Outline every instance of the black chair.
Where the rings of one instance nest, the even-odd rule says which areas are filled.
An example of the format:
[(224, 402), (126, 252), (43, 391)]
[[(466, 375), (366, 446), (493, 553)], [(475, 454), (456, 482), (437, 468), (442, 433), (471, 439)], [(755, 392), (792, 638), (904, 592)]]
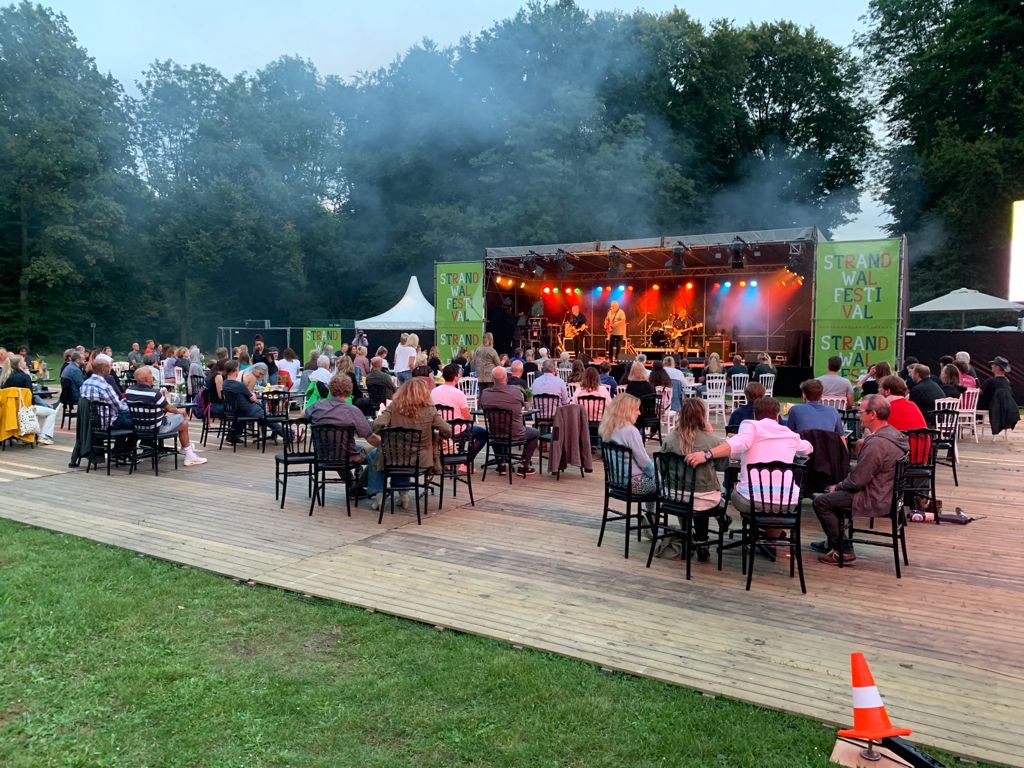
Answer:
[[(723, 501), (711, 509), (696, 511), (693, 506), (696, 469), (687, 464), (683, 455), (661, 452), (654, 456), (658, 492), (656, 518), (651, 526), (652, 539), (646, 567), (650, 567), (659, 540), (675, 536), (682, 536), (687, 580), (691, 579), (691, 569), (693, 546), (708, 546), (708, 540), (693, 541), (694, 530), (693, 523), (695, 517), (717, 518), (719, 522), (717, 534), (719, 550), (723, 547), (725, 527), (721, 519), (725, 506)], [(670, 515), (679, 521), (676, 525), (669, 524)], [(719, 556), (719, 570), (722, 561)]]
[(543, 473), (544, 447), (551, 444), (553, 437), (553, 426), (556, 413), (561, 404), (560, 396), (553, 394), (538, 394), (532, 396), (532, 406), (537, 412), (534, 419), (534, 424), (540, 433), (538, 445), (539, 451), (539, 471)]
[(367, 386), (367, 396), (376, 412), (389, 398), (390, 390), (386, 385), (382, 384), (371, 384)]
[(262, 452), (265, 453), (268, 439), (273, 432), (267, 428), (272, 424), (283, 425), (289, 418), (290, 396), (288, 392), (274, 391), (260, 393), (259, 398), (265, 414), (259, 425), (258, 438), (262, 446)]
[(58, 401), (63, 407), (60, 427), (64, 430), (66, 422), (68, 429), (71, 425), (71, 420), (77, 418), (77, 411), (78, 401), (73, 397), (71, 382), (61, 378), (61, 390)]
[[(435, 439), (439, 441), (441, 469), (441, 473), (438, 479), (439, 493), (439, 502), (438, 509), (442, 509), (445, 480), (446, 476), (452, 480), (452, 495), (457, 497), (457, 486), (459, 482), (465, 483), (468, 489), (471, 505), (475, 506), (472, 485), (472, 475), (469, 456), (473, 441), (472, 430), (474, 424), (473, 420), (461, 419), (449, 419), (453, 432), (451, 437), (445, 438), (435, 435)], [(468, 468), (464, 471), (460, 470), (461, 465)]]
[[(154, 473), (159, 476), (159, 458), (170, 455), (174, 455), (174, 469), (178, 470), (178, 432), (160, 432), (162, 423), (166, 416), (164, 408), (148, 403), (129, 402), (128, 406), (132, 421), (132, 428), (137, 440), (137, 458), (133, 462), (133, 470), (138, 458), (151, 460)], [(167, 441), (172, 441), (172, 447), (165, 446)]]
[[(625, 521), (625, 540), (624, 557), (629, 558), (630, 533), (634, 529), (633, 520), (639, 542), (642, 530), (651, 527), (644, 522), (643, 505), (648, 502), (656, 502), (658, 498), (657, 490), (649, 493), (639, 493), (633, 490), (632, 479), (632, 466), (633, 458), (631, 450), (613, 441), (602, 442), (601, 448), (605, 474), (603, 512), (598, 544), (601, 547), (607, 523), (621, 520)], [(612, 499), (624, 502), (626, 506), (625, 510), (615, 510), (610, 507)], [(635, 503), (636, 511), (632, 511)]]
[(908, 461), (906, 475), (905, 503), (914, 509), (914, 497), (922, 497), (931, 503), (931, 507), (935, 512), (935, 524), (940, 523), (937, 511), (936, 474), (937, 453), (940, 443), (940, 435), (938, 431), (926, 428), (903, 431), (907, 436), (909, 444)]
[(190, 400), (194, 400), (200, 391), (205, 387), (206, 381), (204, 375), (192, 374), (188, 376), (186, 392)]
[(455, 419), (455, 410), (453, 407), (441, 404), (435, 404), (435, 408), (444, 421), (450, 422)]
[[(355, 428), (332, 425), (314, 425), (310, 428), (313, 459), (312, 468), (312, 495), (309, 511), (311, 517), (315, 505), (325, 506), (326, 488), (328, 484), (344, 484), (347, 516), (351, 516), (351, 502), (354, 496), (361, 464), (351, 462), (351, 457), (356, 453)], [(328, 472), (337, 473), (337, 477), (328, 477)], [(355, 504), (358, 508), (358, 497)]]
[(517, 459), (520, 464), (524, 463), (525, 438), (513, 438), (512, 431), (514, 420), (522, 418), (521, 414), (505, 409), (485, 408), (484, 413), (485, 422), (488, 435), (482, 479), (485, 482), (488, 466), (504, 467), (508, 475), (508, 483), (512, 484), (513, 465)]
[(275, 454), (275, 499), (280, 498), (281, 508), (284, 508), (289, 477), (307, 477), (308, 494), (312, 496), (312, 488), (314, 472), (314, 456), (311, 441), (312, 431), (304, 417), (284, 421), (285, 431), (283, 450)]
[[(426, 506), (426, 494), (433, 469), (431, 466), (421, 467), (419, 463), (421, 432), (417, 429), (393, 427), (381, 430), (379, 434), (381, 442), (379, 449), (382, 465), (384, 488), (379, 507), (379, 525), (383, 520), (385, 500), (390, 499), (390, 512), (394, 514), (394, 497), (395, 493), (410, 492), (414, 494), (417, 524), (421, 524), (420, 500), (422, 494), (424, 507)], [(395, 485), (394, 480), (403, 479), (403, 485)]]
[[(790, 578), (794, 576), (794, 564), (799, 572), (801, 591), (806, 593), (801, 553), (800, 529), (801, 517), (799, 488), (804, 471), (799, 465), (783, 462), (747, 464), (747, 480), (751, 510), (747, 513), (741, 513), (742, 531), (742, 569), (746, 577), (746, 589), (750, 590), (755, 560), (754, 551), (759, 546), (788, 546), (790, 553)], [(770, 538), (762, 531), (768, 528), (786, 530), (789, 535), (788, 539)]]
[[(900, 556), (902, 552), (903, 564), (909, 566), (905, 536), (906, 522), (906, 513), (905, 500), (909, 461), (909, 456), (905, 455), (896, 462), (893, 479), (893, 489), (888, 514), (879, 517), (890, 519), (891, 531), (875, 530), (873, 526), (875, 518), (871, 516), (872, 528), (855, 528), (852, 511), (846, 514), (841, 522), (841, 534), (842, 540), (839, 550), (839, 567), (844, 565), (843, 554), (846, 543), (888, 547), (893, 549), (896, 577), (901, 579), (901, 569)], [(855, 538), (859, 535), (875, 538)], [(889, 541), (879, 540), (884, 538)]]
[(220, 434), (219, 450), (222, 450), (225, 438), (234, 434), (238, 439), (232, 443), (232, 451), (236, 452), (239, 440), (244, 445), (248, 444), (247, 440), (249, 433), (257, 427), (262, 417), (256, 416), (247, 416), (239, 415), (238, 410), (237, 395), (227, 391), (223, 391), (224, 409), (219, 430)]
[(587, 415), (588, 426), (591, 440), (591, 445), (595, 447), (600, 444), (600, 439), (598, 433), (598, 428), (602, 419), (607, 402), (605, 398), (599, 396), (587, 395), (582, 395), (577, 397), (576, 402), (583, 407)]
[[(957, 466), (957, 449), (956, 445), (958, 437), (960, 415), (958, 411), (952, 410), (935, 410), (929, 412), (928, 417), (934, 422), (934, 428), (939, 434), (937, 449), (946, 451), (946, 459), (941, 459), (936, 456), (936, 463), (951, 467), (954, 485), (958, 487)], [(938, 521), (938, 514), (935, 519)]]
[(107, 403), (89, 400), (92, 451), (87, 458), (86, 468), (87, 474), (92, 466), (98, 466), (96, 459), (98, 455), (106, 458), (107, 475), (111, 475), (111, 466), (127, 465), (133, 469), (136, 455), (136, 440), (135, 433), (131, 427), (116, 428), (99, 426), (104, 423), (112, 423), (118, 414), (118, 410)]
[(636, 425), (639, 430), (644, 441), (657, 438), (658, 444), (662, 444), (661, 426), (662, 406), (662, 399), (656, 394), (640, 396), (640, 414)]

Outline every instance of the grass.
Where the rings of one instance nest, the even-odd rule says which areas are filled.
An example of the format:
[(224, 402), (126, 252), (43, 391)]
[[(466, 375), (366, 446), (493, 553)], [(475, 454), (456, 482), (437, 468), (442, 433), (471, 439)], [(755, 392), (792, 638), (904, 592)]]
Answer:
[(45, 766), (172, 766), (193, 767), (318, 766), (691, 766), (826, 766), (835, 733), (819, 723), (631, 676), (605, 673), (584, 663), (469, 636), (267, 588), (239, 586), (229, 580), (80, 539), (0, 520), (0, 765), (10, 768)]

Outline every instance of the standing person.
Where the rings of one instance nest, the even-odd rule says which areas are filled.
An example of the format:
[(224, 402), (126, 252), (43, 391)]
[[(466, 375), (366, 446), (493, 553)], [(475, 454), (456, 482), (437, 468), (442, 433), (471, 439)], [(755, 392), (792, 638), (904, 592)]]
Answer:
[[(826, 493), (816, 496), (813, 501), (813, 507), (826, 536), (826, 541), (811, 543), (811, 549), (821, 554), (820, 562), (838, 566), (842, 518), (846, 511), (858, 516), (882, 516), (889, 513), (897, 461), (908, 453), (909, 445), (908, 437), (889, 424), (890, 404), (882, 395), (864, 396), (859, 407), (860, 419), (867, 436), (862, 443), (856, 464), (846, 479), (828, 488)], [(843, 564), (853, 562), (856, 558), (852, 543), (847, 542), (843, 548)]]
[(483, 334), (481, 345), (473, 352), (472, 361), (472, 367), (476, 375), (479, 390), (483, 390), (489, 387), (494, 383), (493, 372), (500, 364), (500, 359), (493, 345), (493, 335), (488, 332)]
[(573, 346), (574, 355), (578, 359), (583, 353), (586, 335), (588, 328), (586, 318), (580, 311), (579, 305), (573, 305), (565, 324), (565, 335), (567, 340), (571, 339)]
[(1014, 399), (1011, 386), (1007, 375), (1011, 370), (1011, 366), (1007, 358), (1002, 356), (996, 356), (990, 363), (993, 376), (985, 381), (982, 387), (977, 406), (980, 411), (988, 411), (990, 430), (994, 436), (1005, 429), (1013, 430), (1019, 419), (1019, 411)]
[(841, 356), (833, 356), (828, 359), (828, 373), (817, 377), (823, 387), (823, 397), (844, 397), (848, 408), (852, 408), (854, 404), (854, 393), (852, 383), (847, 379), (839, 375), (843, 364)]
[(418, 338), (413, 334), (403, 333), (400, 338), (400, 343), (395, 347), (393, 372), (396, 376), (400, 385), (412, 377), (412, 369), (416, 354), (416, 349), (414, 344), (412, 345), (406, 344), (415, 338), (418, 344)]
[(140, 346), (138, 342), (133, 342), (131, 346), (131, 351), (128, 353), (127, 360), (131, 368), (134, 369), (138, 368), (142, 363), (142, 354), (140, 351)]
[(369, 347), (368, 338), (363, 330), (357, 330), (356, 334), (351, 343), (351, 347)]
[(626, 334), (626, 317), (624, 312), (617, 301), (612, 301), (604, 323), (608, 339), (607, 351), (609, 360), (613, 362), (617, 360), (621, 352)]

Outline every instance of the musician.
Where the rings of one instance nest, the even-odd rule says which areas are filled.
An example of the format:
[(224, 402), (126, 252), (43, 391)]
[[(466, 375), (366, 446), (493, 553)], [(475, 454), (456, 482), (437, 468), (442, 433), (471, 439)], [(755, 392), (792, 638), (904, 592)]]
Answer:
[(608, 336), (608, 355), (610, 360), (616, 361), (621, 352), (626, 333), (626, 317), (624, 312), (617, 301), (612, 301), (605, 320), (605, 329)]
[(565, 323), (565, 337), (568, 342), (571, 338), (575, 357), (579, 358), (583, 353), (585, 337), (588, 328), (585, 316), (581, 314), (579, 305), (574, 305)]

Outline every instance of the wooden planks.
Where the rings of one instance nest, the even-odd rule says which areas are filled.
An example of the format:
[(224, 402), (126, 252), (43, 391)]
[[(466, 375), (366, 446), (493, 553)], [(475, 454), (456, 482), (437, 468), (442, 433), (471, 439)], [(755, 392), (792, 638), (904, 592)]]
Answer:
[[(303, 482), (292, 483), (284, 511), (274, 502), (272, 453), (206, 451), (208, 465), (174, 472), (169, 463), (158, 479), (145, 469), (130, 478), (123, 469), (111, 476), (68, 469), (71, 435), (59, 432), (57, 446), (0, 453), (0, 479), (13, 503), (5, 506), (7, 517), (256, 582), (312, 594), (581, 659), (612, 668), (837, 723), (850, 723), (849, 652), (865, 652), (894, 721), (915, 729), (915, 740), (975, 758), (1024, 767), (1024, 655), (1017, 650), (1024, 627), (1024, 556), (1017, 545), (1024, 533), (1018, 497), (1024, 486), (1024, 450), (1011, 443), (962, 444), (959, 488), (953, 488), (949, 468), (939, 469), (940, 491), (950, 512), (956, 505), (988, 518), (968, 526), (915, 524), (908, 531), (911, 565), (897, 582), (889, 551), (860, 549), (857, 564), (843, 571), (820, 564), (805, 550), (808, 596), (788, 576), (788, 562), (759, 561), (752, 592), (744, 591), (737, 552), (727, 553), (723, 571), (695, 563), (693, 582), (683, 580), (681, 563), (659, 561), (644, 569), (647, 545), (635, 543), (630, 561), (622, 558), (621, 528), (611, 528), (603, 548), (595, 547), (602, 496), (600, 464), (585, 478), (568, 471), (559, 482), (549, 477), (476, 480), (476, 507), (470, 507), (464, 489), (438, 513), (436, 496), (421, 527), (409, 511), (385, 514), (383, 526), (365, 505), (346, 518), (340, 488), (328, 488), (328, 506), (309, 517)], [(816, 519), (806, 515), (804, 540), (819, 538)]]

